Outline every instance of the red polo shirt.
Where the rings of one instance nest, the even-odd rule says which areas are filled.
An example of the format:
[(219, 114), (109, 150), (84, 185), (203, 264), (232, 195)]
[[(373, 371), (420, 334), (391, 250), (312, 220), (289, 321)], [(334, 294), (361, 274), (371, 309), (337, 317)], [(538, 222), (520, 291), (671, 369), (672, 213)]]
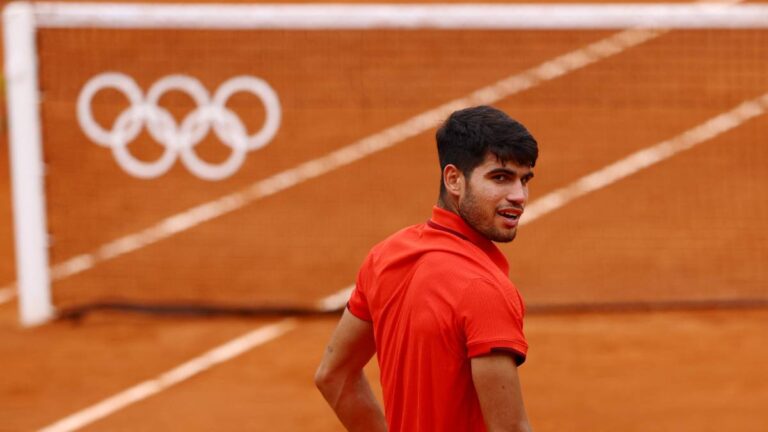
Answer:
[(527, 344), (522, 330), (524, 310), (523, 302), (517, 290), (508, 278), (508, 264), (504, 256), (494, 244), (465, 223), (460, 216), (434, 206), (432, 216), (428, 222), (401, 230), (373, 248), (362, 265), (347, 309), (357, 317), (373, 323), (382, 382), (386, 418), (391, 432), (429, 432), (446, 431), (469, 432), (486, 430), (470, 371), (470, 359), (497, 350), (506, 350), (522, 364), (527, 352)]

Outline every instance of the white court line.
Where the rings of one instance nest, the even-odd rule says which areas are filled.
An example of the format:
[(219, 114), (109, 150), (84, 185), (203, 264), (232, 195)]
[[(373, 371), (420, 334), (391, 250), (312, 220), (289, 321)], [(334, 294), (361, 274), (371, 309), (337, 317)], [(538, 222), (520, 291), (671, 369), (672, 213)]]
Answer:
[[(601, 169), (586, 175), (567, 186), (547, 194), (527, 206), (523, 221), (530, 223), (580, 197), (609, 185), (724, 133), (768, 111), (768, 92), (758, 98), (746, 101), (729, 111), (719, 115), (676, 136), (634, 153)], [(154, 379), (141, 383), (44, 428), (39, 432), (67, 432), (76, 430), (163, 390), (208, 369), (216, 364), (232, 359), (254, 347), (276, 338), (297, 326), (293, 319), (285, 319), (274, 324), (260, 328), (210, 351)], [(320, 307), (330, 309), (342, 307), (347, 301), (354, 286), (349, 286), (317, 302)]]
[(64, 418), (39, 430), (39, 432), (58, 432), (73, 431), (83, 427), (141, 400), (145, 399), (204, 371), (216, 365), (232, 359), (258, 346), (275, 339), (296, 328), (297, 324), (295, 320), (289, 318), (256, 329), (209, 351), (162, 374), (155, 378), (140, 383), (85, 409)]
[(456, 99), (417, 115), (405, 121), (313, 160), (308, 161), (254, 183), (240, 190), (166, 218), (146, 229), (111, 241), (90, 252), (81, 254), (51, 267), (51, 281), (58, 281), (90, 269), (103, 262), (143, 248), (216, 218), (238, 210), (260, 199), (268, 197), (367, 157), (430, 130), (455, 110), (474, 105), (491, 104), (624, 51), (664, 34), (665, 30), (630, 29), (622, 31), (481, 88), (464, 97)]

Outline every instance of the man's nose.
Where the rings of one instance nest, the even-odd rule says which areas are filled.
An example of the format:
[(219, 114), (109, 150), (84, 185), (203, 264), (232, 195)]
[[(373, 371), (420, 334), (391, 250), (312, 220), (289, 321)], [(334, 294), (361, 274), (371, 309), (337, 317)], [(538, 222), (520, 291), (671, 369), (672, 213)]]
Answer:
[(510, 189), (507, 194), (506, 198), (509, 202), (521, 205), (525, 204), (527, 197), (527, 187), (523, 184), (521, 180), (517, 180), (510, 185)]

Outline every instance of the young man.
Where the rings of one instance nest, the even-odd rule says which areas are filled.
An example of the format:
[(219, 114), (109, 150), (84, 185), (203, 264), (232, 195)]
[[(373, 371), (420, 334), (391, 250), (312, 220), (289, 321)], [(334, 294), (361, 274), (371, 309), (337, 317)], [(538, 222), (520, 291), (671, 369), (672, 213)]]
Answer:
[[(508, 278), (508, 262), (493, 242), (512, 242), (528, 198), (528, 186), (538, 154), (537, 143), (524, 126), (493, 107), (481, 106), (454, 112), (439, 129), (436, 136), (442, 176), (439, 199), (428, 222), (401, 230), (373, 248), (362, 265), (350, 301), (330, 341), (316, 375), (316, 384), (348, 431), (386, 431), (419, 432), (530, 431), (523, 402), (516, 368), (525, 360), (527, 344), (522, 331), (524, 308), (520, 295)], [(363, 366), (377, 353), (384, 396), (384, 416), (363, 374)]]

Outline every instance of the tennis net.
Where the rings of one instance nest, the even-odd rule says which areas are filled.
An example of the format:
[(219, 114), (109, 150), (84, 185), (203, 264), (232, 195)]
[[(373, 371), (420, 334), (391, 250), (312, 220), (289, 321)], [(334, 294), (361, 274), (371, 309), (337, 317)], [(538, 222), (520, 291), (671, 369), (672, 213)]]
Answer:
[[(765, 111), (768, 106), (768, 6), (762, 5), (353, 5), (173, 5), (36, 3), (11, 5), (6, 11), (6, 57), (11, 61), (7, 20), (29, 15), (35, 21), (33, 47), (41, 156), (23, 154), (18, 148), (29, 144), (23, 124), (11, 124), (15, 171), (45, 174), (29, 180), (14, 172), (20, 285), (35, 294), (21, 299), (30, 323), (51, 316), (54, 311), (85, 307), (239, 314), (325, 312), (316, 302), (350, 284), (368, 248), (395, 230), (427, 219), (439, 176), (432, 137), (435, 126), (456, 107), (494, 103), (527, 125), (540, 141), (542, 153), (525, 225), (515, 243), (503, 246), (512, 266), (512, 275), (533, 310), (619, 310), (675, 306), (760, 305), (768, 301), (768, 238), (761, 226), (768, 218)], [(9, 93), (11, 120), (22, 104)], [(7, 72), (9, 85), (24, 79)], [(39, 193), (37, 208), (29, 193)]]

